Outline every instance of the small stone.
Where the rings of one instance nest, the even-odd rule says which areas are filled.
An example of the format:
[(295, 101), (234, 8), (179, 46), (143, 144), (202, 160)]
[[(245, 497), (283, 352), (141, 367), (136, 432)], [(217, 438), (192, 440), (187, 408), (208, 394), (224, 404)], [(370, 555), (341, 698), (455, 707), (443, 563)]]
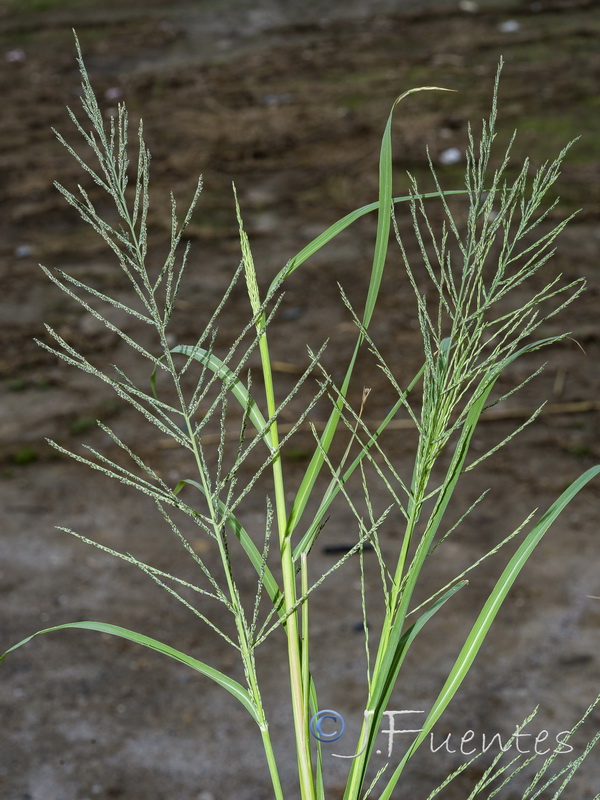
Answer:
[(5, 60), (8, 62), (23, 62), (26, 58), (25, 52), (21, 49), (16, 49), (12, 49), (6, 52), (5, 53)]
[(262, 97), (262, 101), (263, 105), (270, 106), (274, 106), (287, 105), (293, 103), (293, 95), (285, 93), (287, 94), (266, 94)]
[(283, 310), (281, 313), (281, 319), (288, 321), (293, 321), (298, 319), (305, 313), (305, 309), (299, 306), (295, 306)]
[(508, 20), (498, 25), (498, 30), (503, 33), (515, 33), (519, 31), (521, 27), (519, 22), (515, 20)]
[(275, 213), (267, 211), (261, 211), (254, 216), (249, 222), (248, 227), (251, 232), (256, 235), (266, 235), (276, 233), (280, 227), (280, 217)]
[(123, 95), (123, 90), (119, 87), (111, 87), (104, 92), (104, 96), (106, 100), (112, 101), (120, 99)]
[(461, 0), (459, 3), (459, 10), (460, 10), (466, 13), (476, 13), (479, 9), (478, 3), (473, 0)]
[(14, 254), (16, 258), (20, 259), (28, 257), (32, 254), (33, 249), (30, 245), (26, 244), (22, 244), (15, 247)]
[(439, 160), (442, 165), (451, 165), (459, 163), (462, 160), (463, 156), (462, 152), (456, 147), (452, 147), (443, 151), (439, 156)]

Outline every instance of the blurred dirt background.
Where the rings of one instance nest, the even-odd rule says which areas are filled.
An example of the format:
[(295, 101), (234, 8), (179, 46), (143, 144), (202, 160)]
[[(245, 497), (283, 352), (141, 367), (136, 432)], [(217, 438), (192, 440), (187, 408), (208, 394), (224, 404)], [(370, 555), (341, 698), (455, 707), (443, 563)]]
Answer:
[[(426, 144), (447, 188), (461, 188), (468, 119), (476, 125), (487, 114), (498, 57), (506, 59), (500, 94), (500, 142), (518, 127), (515, 159), (530, 154), (534, 168), (578, 135), (557, 187), (562, 203), (551, 219), (582, 209), (561, 238), (558, 252), (537, 283), (557, 274), (589, 280), (585, 296), (543, 328), (546, 335), (571, 329), (573, 338), (516, 364), (502, 383), (505, 390), (547, 360), (543, 375), (495, 409), (507, 416), (483, 423), (474, 444), (475, 455), (503, 438), (545, 399), (552, 405), (533, 425), (466, 479), (456, 517), (489, 485), (493, 489), (427, 570), (431, 588), (449, 579), (509, 533), (535, 507), (544, 510), (577, 475), (598, 461), (600, 174), (600, 8), (594, 0), (316, 2), (112, 0), (0, 0), (0, 278), (0, 483), (2, 522), (0, 533), (0, 651), (39, 628), (84, 618), (114, 622), (169, 642), (241, 678), (233, 653), (143, 575), (55, 529), (59, 524), (183, 575), (191, 575), (188, 563), (145, 498), (58, 455), (46, 444), (46, 436), (78, 451), (83, 441), (111, 451), (95, 420), (106, 421), (173, 483), (185, 476), (180, 458), (101, 385), (63, 365), (35, 344), (48, 322), (101, 366), (136, 367), (121, 342), (50, 284), (37, 265), (56, 267), (125, 299), (127, 290), (118, 266), (52, 186), (54, 179), (73, 189), (83, 176), (55, 139), (50, 127), (72, 134), (65, 105), (78, 106), (79, 83), (71, 29), (76, 27), (94, 85), (108, 116), (122, 98), (128, 105), (134, 130), (142, 115), (152, 161), (151, 258), (158, 264), (169, 235), (165, 214), (171, 188), (183, 205), (201, 172), (205, 188), (191, 228), (192, 257), (173, 327), (174, 342), (193, 343), (240, 260), (231, 185), (235, 179), (262, 286), (305, 244), (346, 212), (376, 199), (378, 147), (390, 104), (403, 90), (425, 84), (452, 87), (457, 93), (414, 96), (400, 108), (393, 128), (397, 195), (407, 189), (406, 169), (427, 184)], [(10, 656), (0, 668), (0, 796), (6, 800), (267, 800), (271, 795), (258, 732), (232, 698), (176, 663), (98, 634), (71, 632), (47, 636)], [(458, 741), (465, 730), (507, 736), (539, 704), (531, 731), (548, 730), (551, 739), (574, 724), (599, 690), (598, 483), (585, 489), (555, 525), (518, 581), (469, 677), (437, 731)], [(337, 284), (358, 304), (368, 284), (375, 221), (366, 217), (291, 278), (271, 335), (283, 390), (307, 362), (305, 343), (315, 348), (330, 336), (327, 365), (338, 379), (356, 337)], [(364, 702), (361, 619), (357, 565), (349, 564), (319, 589), (312, 611), (314, 671), (322, 707), (337, 709), (348, 721), (345, 737), (324, 751), (330, 797), (339, 795), (347, 765), (329, 752), (350, 753), (356, 740)], [(509, 554), (508, 549), (480, 567), (447, 614), (416, 644), (392, 708), (426, 710)], [(413, 299), (394, 245), (372, 334), (402, 383), (420, 363)], [(283, 639), (275, 635), (258, 651), (273, 732), (284, 764), (285, 797), (295, 798)], [(467, 756), (424, 747), (394, 797), (419, 800)], [(354, 541), (353, 517), (342, 507), (333, 515), (314, 550), (313, 576), (334, 563), (330, 548)], [(367, 357), (360, 362), (355, 404), (363, 384), (372, 387), (366, 418), (380, 420), (391, 400), (381, 373)], [(600, 785), (600, 766), (592, 754), (564, 796), (569, 800), (592, 800)], [(307, 463), (313, 438), (304, 430), (294, 438), (286, 463), (292, 491)], [(242, 286), (238, 286), (219, 330), (226, 343), (249, 315)], [(400, 469), (409, 469), (412, 439), (401, 429), (390, 434), (387, 447)], [(441, 796), (463, 800), (482, 768), (475, 762)], [(265, 502), (259, 498), (245, 510), (244, 522), (260, 534)], [(573, 743), (577, 756), (600, 722), (596, 711)], [(397, 519), (382, 534), (389, 556), (398, 549)], [(256, 578), (240, 563), (240, 584), (252, 593)], [(216, 553), (200, 538), (195, 545), (210, 564)], [(521, 797), (518, 783), (501, 797)], [(375, 561), (368, 578), (376, 592)], [(403, 719), (418, 728), (418, 715)]]

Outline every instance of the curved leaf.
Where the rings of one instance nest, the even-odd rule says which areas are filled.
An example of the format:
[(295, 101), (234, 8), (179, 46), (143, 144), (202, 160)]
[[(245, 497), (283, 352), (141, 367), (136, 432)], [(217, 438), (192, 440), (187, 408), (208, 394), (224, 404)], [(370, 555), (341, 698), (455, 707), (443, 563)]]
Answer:
[(83, 621), (59, 625), (38, 631), (11, 647), (0, 656), (0, 662), (5, 658), (7, 654), (27, 643), (36, 636), (59, 630), (72, 629), (84, 629), (112, 635), (134, 642), (148, 648), (164, 654), (206, 676), (225, 689), (237, 699), (238, 699), (259, 725), (259, 720), (255, 706), (247, 690), (240, 684), (219, 671), (200, 661), (172, 647), (145, 635), (111, 624), (92, 621)]
[(265, 419), (258, 406), (242, 382), (218, 357), (201, 347), (186, 345), (180, 345), (173, 348), (171, 352), (185, 355), (205, 365), (227, 384), (232, 393), (246, 412), (263, 440), (271, 452), (274, 452), (271, 436)]
[[(385, 266), (394, 200), (392, 192), (392, 125), (395, 108), (401, 100), (416, 92), (433, 90), (452, 91), (435, 87), (427, 86), (409, 90), (396, 99), (389, 113), (381, 143), (379, 162), (379, 202), (366, 207), (367, 211), (374, 210), (378, 211), (376, 238), (369, 284), (361, 324), (365, 331), (369, 326), (377, 300)], [(339, 392), (340, 396), (331, 413), (317, 448), (310, 461), (292, 504), (288, 519), (288, 536), (292, 533), (303, 514), (332, 442), (340, 420), (343, 400), (346, 396), (358, 354), (364, 338), (363, 332), (361, 331)], [(354, 212), (328, 229), (296, 256), (276, 278), (274, 284), (286, 277), (303, 262), (299, 260), (302, 253), (306, 253), (304, 260), (358, 217), (352, 215), (359, 212)], [(400, 199), (410, 200), (411, 196)], [(439, 192), (430, 196), (439, 196)], [(314, 245), (320, 240), (319, 246)]]
[[(295, 255), (277, 275), (272, 282), (269, 288), (269, 295), (273, 292), (281, 282), (324, 246), (357, 220), (368, 213), (375, 211), (380, 207), (378, 201), (354, 210), (330, 226)], [(451, 195), (468, 194), (468, 190), (451, 190), (441, 193), (437, 191), (428, 193), (402, 196), (392, 198), (392, 203), (408, 202), (415, 199), (425, 199)]]

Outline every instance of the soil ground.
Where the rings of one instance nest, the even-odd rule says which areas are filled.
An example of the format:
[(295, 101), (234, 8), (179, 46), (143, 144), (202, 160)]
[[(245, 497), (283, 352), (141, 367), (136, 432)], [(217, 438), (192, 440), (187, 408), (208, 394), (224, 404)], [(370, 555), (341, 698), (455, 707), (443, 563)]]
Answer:
[[(54, 179), (71, 188), (82, 180), (81, 171), (53, 138), (50, 127), (71, 131), (64, 105), (77, 107), (79, 86), (71, 30), (76, 27), (94, 85), (108, 112), (119, 96), (127, 102), (134, 128), (142, 115), (152, 161), (151, 257), (157, 264), (169, 235), (165, 214), (170, 188), (183, 203), (201, 172), (205, 188), (190, 231), (192, 257), (173, 323), (174, 342), (194, 343), (238, 264), (240, 252), (230, 182), (235, 179), (262, 286), (315, 235), (344, 214), (376, 199), (379, 139), (392, 101), (403, 90), (422, 84), (451, 87), (458, 93), (417, 95), (404, 103), (393, 126), (396, 194), (407, 190), (406, 170), (427, 184), (426, 144), (436, 164), (451, 147), (464, 155), (468, 119), (476, 125), (487, 114), (498, 57), (506, 59), (500, 94), (500, 144), (518, 127), (515, 163), (527, 153), (536, 167), (579, 135), (563, 167), (559, 189), (562, 215), (582, 209), (562, 235), (559, 248), (537, 285), (562, 272), (567, 280), (586, 277), (589, 289), (575, 304), (543, 326), (545, 336), (569, 329), (572, 337), (513, 366), (502, 382), (504, 392), (547, 360), (543, 374), (495, 408), (507, 414), (483, 422), (473, 444), (475, 456), (505, 437), (546, 399), (553, 405), (511, 443), (464, 478), (455, 519), (490, 485), (493, 490), (433, 558), (424, 591), (450, 579), (508, 534), (535, 507), (543, 510), (584, 470), (598, 462), (600, 174), (600, 7), (592, 0), (460, 4), (453, 2), (212, 2), (0, 0), (0, 151), (1, 387), (0, 651), (41, 627), (91, 618), (129, 627), (179, 647), (242, 679), (232, 651), (142, 574), (54, 528), (61, 525), (178, 574), (190, 576), (190, 566), (146, 498), (55, 453), (46, 437), (80, 453), (83, 441), (112, 454), (111, 443), (94, 422), (104, 420), (170, 482), (186, 476), (180, 456), (92, 377), (69, 368), (35, 344), (48, 322), (99, 366), (137, 367), (120, 341), (48, 282), (39, 262), (127, 298), (119, 266), (53, 188)], [(128, 644), (92, 633), (68, 632), (43, 637), (8, 657), (1, 667), (0, 797), (10, 800), (267, 800), (271, 795), (257, 731), (233, 699), (184, 667)], [(469, 676), (439, 727), (437, 745), (450, 733), (455, 750), (466, 730), (507, 737), (536, 705), (540, 710), (530, 729), (554, 737), (575, 723), (599, 691), (598, 483), (585, 489), (561, 516), (520, 576)], [(311, 347), (331, 339), (324, 362), (338, 380), (356, 339), (352, 320), (340, 300), (338, 282), (358, 306), (368, 284), (375, 221), (365, 217), (290, 278), (271, 337), (281, 390), (289, 390)], [(325, 746), (325, 768), (331, 797), (338, 796), (348, 766), (330, 752), (351, 752), (364, 704), (364, 652), (357, 564), (350, 562), (319, 589), (312, 607), (314, 672), (321, 704), (344, 714), (349, 731), (336, 745)], [(470, 584), (415, 645), (393, 699), (394, 710), (428, 708), (513, 544), (472, 573)], [(421, 364), (413, 297), (394, 245), (371, 334), (402, 385)], [(296, 798), (283, 643), (276, 633), (259, 650), (259, 664), (288, 798)], [(424, 747), (394, 798), (423, 798), (465, 755)], [(314, 575), (333, 564), (330, 548), (354, 541), (356, 525), (342, 506), (333, 514), (312, 554)], [(372, 358), (359, 363), (355, 405), (363, 384), (372, 388), (365, 415), (380, 420), (390, 403), (390, 392)], [(600, 764), (592, 753), (565, 794), (567, 800), (592, 800), (600, 786)], [(285, 462), (291, 492), (306, 468), (313, 437), (303, 429), (293, 440)], [(221, 342), (230, 341), (249, 315), (242, 286), (238, 286), (220, 325)], [(401, 471), (409, 471), (413, 440), (401, 429), (391, 433), (385, 447)], [(465, 799), (481, 770), (475, 762), (441, 796)], [(264, 498), (249, 502), (242, 519), (251, 530), (263, 525)], [(438, 167), (445, 188), (460, 188), (464, 162)], [(573, 742), (575, 756), (600, 726), (596, 710)], [(399, 546), (399, 518), (382, 531), (385, 552), (391, 556)], [(238, 563), (241, 586), (252, 593), (256, 576)], [(217, 553), (200, 538), (193, 544), (211, 564)], [(367, 563), (369, 592), (377, 592), (375, 560)], [(373, 502), (380, 509), (388, 498), (374, 489)], [(522, 797), (518, 782), (505, 798)]]

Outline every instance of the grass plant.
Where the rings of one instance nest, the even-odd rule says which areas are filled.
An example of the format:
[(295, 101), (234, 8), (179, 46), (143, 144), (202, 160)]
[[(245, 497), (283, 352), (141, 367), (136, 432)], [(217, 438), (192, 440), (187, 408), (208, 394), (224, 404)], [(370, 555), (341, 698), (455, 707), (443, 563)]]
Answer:
[[(169, 330), (191, 252), (184, 236), (201, 194), (201, 180), (182, 218), (171, 195), (170, 243), (161, 268), (149, 267), (150, 156), (140, 122), (134, 171), (131, 163), (126, 105), (106, 121), (95, 95), (77, 43), (82, 82), (82, 119), (69, 109), (69, 116), (91, 157), (86, 158), (58, 132), (58, 138), (113, 206), (112, 213), (101, 215), (90, 191), (56, 187), (109, 247), (131, 287), (130, 300), (118, 299), (60, 270), (43, 269), (48, 279), (125, 342), (147, 368), (147, 383), (138, 382), (121, 368), (101, 369), (51, 326), (42, 347), (108, 386), (146, 419), (158, 436), (170, 439), (194, 472), (173, 486), (107, 424), (97, 423), (125, 457), (119, 460), (89, 446), (86, 455), (52, 443), (59, 452), (147, 495), (197, 568), (197, 582), (191, 582), (65, 528), (60, 529), (139, 568), (233, 647), (243, 666), (243, 684), (206, 662), (143, 634), (110, 624), (89, 621), (63, 624), (37, 633), (73, 628), (98, 631), (127, 639), (186, 664), (233, 695), (258, 725), (275, 798), (284, 800), (279, 764), (262, 697), (256, 651), (268, 637), (277, 636), (287, 661), (297, 763), (297, 797), (307, 800), (326, 798), (320, 743), (311, 736), (310, 719), (319, 711), (318, 686), (310, 668), (309, 610), (314, 592), (351, 559), (359, 560), (367, 666), (364, 725), (349, 769), (344, 799), (400, 797), (404, 770), (462, 684), (508, 592), (537, 545), (563, 509), (600, 470), (597, 466), (584, 473), (536, 520), (533, 512), (493, 552), (515, 536), (520, 542), (475, 620), (418, 734), (400, 761), (370, 776), (376, 737), (409, 649), (434, 614), (452, 615), (452, 598), (467, 585), (467, 570), (418, 605), (414, 598), (426, 562), (443, 551), (444, 544), (484, 495), (452, 526), (447, 521), (460, 480), (536, 418), (539, 411), (485, 454), (472, 457), (471, 442), (486, 408), (520, 389), (537, 371), (499, 397), (496, 384), (517, 358), (560, 341), (567, 333), (536, 339), (540, 326), (571, 303), (584, 290), (583, 282), (548, 278), (541, 288), (523, 292), (552, 256), (556, 239), (570, 219), (555, 220), (555, 203), (546, 201), (569, 147), (534, 172), (527, 160), (515, 174), (510, 144), (500, 159), (493, 155), (499, 70), (491, 110), (478, 139), (470, 128), (464, 188), (446, 191), (429, 161), (436, 192), (422, 194), (413, 178), (407, 196), (395, 197), (392, 188), (392, 125), (395, 106), (413, 91), (437, 90), (429, 86), (407, 92), (394, 103), (383, 132), (379, 165), (379, 198), (332, 225), (286, 263), (266, 291), (255, 265), (240, 206), (234, 191), (242, 259), (224, 296), (195, 342), (174, 345)], [(376, 214), (377, 229), (370, 280), (363, 308), (356, 309), (342, 292), (342, 299), (356, 325), (356, 343), (342, 380), (337, 383), (322, 363), (325, 347), (309, 353), (305, 371), (287, 393), (276, 385), (268, 333), (288, 277), (362, 215)], [(369, 333), (393, 233), (414, 294), (423, 350), (421, 368), (407, 386), (400, 383)], [(349, 401), (357, 358), (368, 349), (396, 395), (395, 404), (375, 431)], [(316, 580), (309, 569), (311, 549), (322, 532), (334, 501), (347, 503), (356, 519), (356, 543)], [(283, 455), (318, 403), (330, 405), (325, 429), (314, 433), (314, 450), (291, 500)], [(401, 414), (412, 421), (417, 439), (412, 474), (404, 475), (386, 452), (385, 428)], [(224, 352), (216, 329), (238, 281), (245, 281), (249, 304), (248, 321)], [(524, 797), (535, 799), (552, 784), (558, 797), (599, 736), (584, 754), (556, 772), (553, 758), (540, 767)], [(383, 617), (377, 638), (367, 622), (377, 604), (366, 590), (362, 558), (366, 544), (373, 548), (380, 570)], [(474, 786), (469, 798), (497, 795), (523, 767), (523, 762), (506, 765), (496, 759)], [(429, 284), (425, 292), (395, 218), (398, 209), (408, 210)], [(264, 530), (246, 530), (238, 517), (250, 492), (264, 495)], [(212, 571), (193, 547), (180, 515), (215, 545), (221, 566)], [(105, 310), (112, 307), (132, 317), (152, 334), (139, 342), (111, 320)], [(239, 555), (246, 557), (256, 572), (256, 595), (248, 602), (238, 582)], [(381, 539), (391, 518), (402, 520), (403, 533), (394, 558), (385, 557)], [(369, 482), (375, 479), (389, 493), (389, 505), (377, 512), (370, 501)], [(306, 398), (292, 425), (281, 425), (282, 411), (301, 398)], [(437, 230), (428, 210), (433, 202), (441, 204), (446, 222)], [(306, 399), (309, 374), (320, 371), (318, 390)], [(231, 616), (231, 630), (220, 625), (215, 603)], [(258, 382), (247, 365), (254, 355), (260, 364)], [(462, 767), (429, 796), (439, 795)], [(336, 461), (336, 440), (348, 443)], [(263, 478), (270, 472), (273, 490), (266, 491)], [(460, 203), (462, 223), (453, 211), (455, 201)]]

